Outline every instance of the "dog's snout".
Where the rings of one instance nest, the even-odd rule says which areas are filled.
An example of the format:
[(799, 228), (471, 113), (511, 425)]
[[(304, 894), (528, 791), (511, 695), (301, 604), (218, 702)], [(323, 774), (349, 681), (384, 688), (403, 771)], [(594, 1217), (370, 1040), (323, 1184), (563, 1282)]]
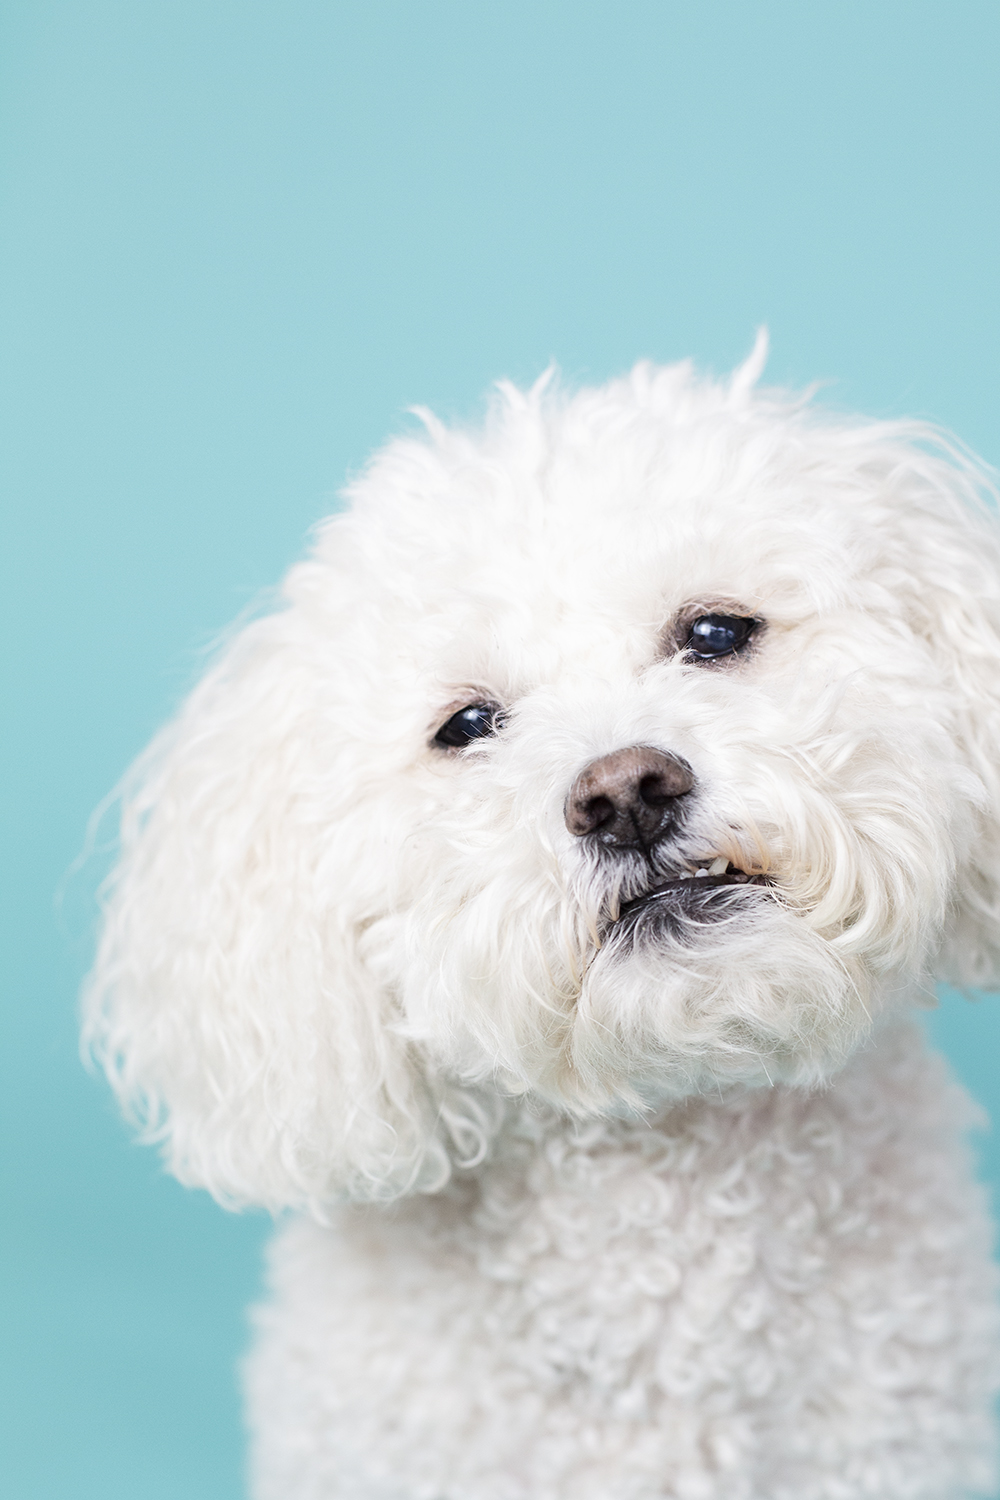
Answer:
[(649, 849), (665, 833), (675, 818), (677, 799), (691, 792), (696, 782), (690, 766), (680, 758), (646, 746), (631, 746), (601, 757), (585, 767), (572, 786), (565, 808), (565, 821), (570, 832), (579, 837), (595, 834), (601, 842), (613, 846)]

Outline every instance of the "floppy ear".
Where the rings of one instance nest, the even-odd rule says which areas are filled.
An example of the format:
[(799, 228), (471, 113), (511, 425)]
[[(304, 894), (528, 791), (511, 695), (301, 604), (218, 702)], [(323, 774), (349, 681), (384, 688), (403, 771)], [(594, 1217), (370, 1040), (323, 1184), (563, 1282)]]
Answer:
[(956, 985), (990, 989), (1000, 987), (1000, 531), (995, 492), (985, 471), (977, 462), (932, 431), (915, 428), (916, 443), (901, 462), (899, 454), (889, 482), (901, 485), (905, 504), (901, 519), (910, 566), (911, 607), (937, 661), (939, 687), (952, 699), (954, 718), (950, 726), (960, 761), (972, 774), (967, 787), (955, 789), (971, 803), (969, 825), (960, 845), (949, 921), (938, 962), (938, 977)]
[(357, 806), (343, 800), (358, 781), (357, 771), (341, 760), (328, 693), (331, 649), (320, 650), (295, 609), (253, 623), (235, 642), (139, 764), (124, 797), (120, 862), (111, 882), (97, 961), (85, 997), (85, 1040), (106, 1069), (128, 1114), (162, 1145), (169, 1169), (185, 1183), (203, 1186), (227, 1204), (321, 1207), (334, 1196), (376, 1198), (439, 1185), (448, 1174), (447, 1152), (433, 1136), (441, 1108), (416, 1054), (394, 1028), (394, 1005), (369, 974), (357, 950), (359, 895), (351, 888), (350, 859), (338, 851), (338, 819), (357, 817)]

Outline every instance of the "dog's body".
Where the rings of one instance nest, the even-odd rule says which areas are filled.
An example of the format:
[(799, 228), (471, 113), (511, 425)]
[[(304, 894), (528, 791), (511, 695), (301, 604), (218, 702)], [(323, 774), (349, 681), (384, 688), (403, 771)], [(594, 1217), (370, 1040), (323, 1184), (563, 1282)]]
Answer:
[(910, 1028), (894, 1028), (822, 1094), (777, 1089), (675, 1106), (653, 1122), (606, 1121), (575, 1127), (530, 1113), (512, 1120), (491, 1165), (434, 1196), (411, 1198), (395, 1209), (350, 1208), (330, 1230), (299, 1220), (274, 1246), (275, 1304), (265, 1310), (249, 1383), (260, 1500), (439, 1500), (660, 1500), (838, 1500), (842, 1497), (948, 1497), (990, 1491), (996, 1324), (988, 1224), (956, 1133), (968, 1121), (964, 1101)]
[(149, 756), (125, 810), (124, 853), (91, 996), (90, 1032), (125, 1099), (165, 1141), (172, 1170), (227, 1200), (312, 1210), (282, 1233), (249, 1380), (258, 1500), (952, 1500), (991, 1488), (998, 1335), (988, 1222), (961, 1143), (969, 1108), (904, 1017), (934, 972), (980, 984), (996, 976), (1000, 941), (1000, 549), (976, 468), (915, 427), (817, 421), (795, 400), (754, 392), (754, 360), (725, 386), (697, 382), (687, 367), (650, 371), (577, 398), (509, 392), (488, 431), (475, 439), (430, 424), (430, 442), (391, 445), (288, 583), (288, 609), (248, 627)]

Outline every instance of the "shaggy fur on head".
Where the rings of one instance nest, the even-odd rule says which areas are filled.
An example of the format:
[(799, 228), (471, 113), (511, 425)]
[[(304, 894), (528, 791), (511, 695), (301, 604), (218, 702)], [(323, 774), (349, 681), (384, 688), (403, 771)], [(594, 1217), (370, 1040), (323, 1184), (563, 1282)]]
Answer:
[[(1000, 543), (983, 470), (927, 426), (819, 416), (804, 399), (757, 387), (764, 345), (724, 384), (648, 363), (603, 388), (566, 394), (547, 378), (525, 393), (503, 385), (482, 432), (427, 427), (381, 451), (285, 583), (285, 608), (244, 628), (137, 768), (124, 799), (122, 854), (87, 1003), (87, 1035), (129, 1112), (163, 1148), (171, 1171), (229, 1204), (309, 1211), (276, 1249), (277, 1305), (266, 1314), (251, 1381), (261, 1500), (943, 1500), (990, 1486), (996, 1321), (987, 1224), (959, 1142), (966, 1110), (899, 1017), (935, 977), (987, 986), (1000, 969)], [(733, 650), (699, 654), (721, 628), (735, 631)]]

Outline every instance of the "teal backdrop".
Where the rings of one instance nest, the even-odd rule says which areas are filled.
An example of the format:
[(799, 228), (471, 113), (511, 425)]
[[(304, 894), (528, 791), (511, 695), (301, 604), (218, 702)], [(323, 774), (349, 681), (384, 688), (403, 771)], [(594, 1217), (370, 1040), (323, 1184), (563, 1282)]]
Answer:
[[(83, 1073), (75, 1048), (75, 996), (90, 953), (94, 885), (107, 861), (105, 829), (80, 868), (88, 818), (196, 675), (217, 633), (275, 583), (347, 476), (419, 401), (448, 416), (474, 415), (494, 377), (530, 381), (554, 357), (570, 380), (600, 380), (643, 356), (695, 359), (721, 372), (746, 353), (759, 322), (771, 326), (773, 379), (824, 383), (823, 400), (877, 414), (917, 413), (948, 425), (992, 461), (1000, 460), (1000, 90), (1000, 6), (918, 0), (695, 0), (272, 0), (5, 0), (0, 16), (0, 296), (3, 674), (2, 1250), (0, 1491), (15, 1500), (237, 1500), (244, 1488), (235, 1374), (268, 1223), (228, 1214), (163, 1177), (152, 1153), (130, 1144), (103, 1086)], [(930, 1027), (976, 1095), (1000, 1118), (1000, 1002), (946, 996)], [(996, 1138), (982, 1136), (983, 1172), (1000, 1179)]]

